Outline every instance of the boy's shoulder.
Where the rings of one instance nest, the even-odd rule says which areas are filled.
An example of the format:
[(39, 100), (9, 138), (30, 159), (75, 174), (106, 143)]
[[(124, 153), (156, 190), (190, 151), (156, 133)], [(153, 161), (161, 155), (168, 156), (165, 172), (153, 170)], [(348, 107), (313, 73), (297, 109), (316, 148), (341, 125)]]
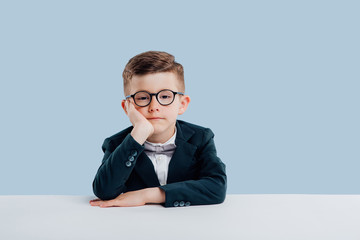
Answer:
[(103, 150), (105, 146), (109, 146), (113, 148), (122, 143), (123, 141), (129, 133), (131, 133), (133, 126), (131, 126), (111, 136), (106, 138), (104, 141), (103, 146)]
[(117, 133), (112, 135), (113, 136), (108, 137), (108, 139), (122, 139), (124, 138), (132, 131), (133, 127), (134, 126), (130, 126)]
[(214, 137), (214, 134), (211, 129), (206, 127), (187, 122), (181, 120), (177, 120), (177, 127), (179, 127), (180, 128), (179, 133), (181, 130), (181, 134), (184, 139), (185, 140), (195, 145), (199, 145), (201, 143), (205, 141), (205, 142)]
[(195, 131), (196, 132), (201, 132), (210, 130), (210, 129), (203, 126), (198, 125), (191, 123), (181, 120), (177, 120), (177, 124), (182, 128), (189, 128)]

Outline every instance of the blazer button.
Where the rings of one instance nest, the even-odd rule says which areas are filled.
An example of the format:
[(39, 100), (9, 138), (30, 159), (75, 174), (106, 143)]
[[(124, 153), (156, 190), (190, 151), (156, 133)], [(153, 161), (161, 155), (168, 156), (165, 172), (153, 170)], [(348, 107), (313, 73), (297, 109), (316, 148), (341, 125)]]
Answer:
[(129, 161), (128, 161), (125, 163), (127, 167), (131, 167), (132, 163)]
[(135, 160), (134, 156), (131, 156), (127, 159), (131, 162), (133, 162)]
[(179, 207), (183, 207), (185, 204), (185, 202), (184, 201), (180, 201), (179, 205), (181, 206)]
[(174, 207), (178, 207), (179, 206), (179, 202), (177, 201), (174, 202)]
[(190, 206), (191, 205), (190, 202), (186, 202), (185, 205), (186, 206)]
[(131, 153), (131, 155), (135, 157), (136, 155), (137, 157), (137, 151), (135, 150), (134, 149)]

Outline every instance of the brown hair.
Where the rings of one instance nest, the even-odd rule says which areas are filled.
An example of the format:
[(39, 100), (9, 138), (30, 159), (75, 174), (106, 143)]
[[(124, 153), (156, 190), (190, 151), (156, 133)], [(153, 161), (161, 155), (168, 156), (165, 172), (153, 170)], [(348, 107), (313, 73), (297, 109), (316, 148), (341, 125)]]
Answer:
[(178, 90), (184, 92), (185, 90), (184, 77), (184, 73), (183, 66), (175, 61), (175, 57), (168, 53), (160, 51), (148, 51), (137, 55), (130, 59), (125, 68), (122, 75), (123, 77), (123, 81), (124, 91), (126, 95), (129, 90), (131, 80), (134, 75), (145, 75), (151, 73), (168, 72), (172, 72), (176, 74), (178, 79), (180, 89)]

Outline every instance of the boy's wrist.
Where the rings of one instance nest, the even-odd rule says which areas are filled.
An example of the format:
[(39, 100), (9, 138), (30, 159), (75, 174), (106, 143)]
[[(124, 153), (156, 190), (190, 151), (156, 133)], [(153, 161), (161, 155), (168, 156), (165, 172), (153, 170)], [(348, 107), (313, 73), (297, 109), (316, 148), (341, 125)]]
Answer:
[(148, 203), (164, 203), (165, 201), (165, 192), (158, 187), (154, 187), (152, 188), (148, 188), (144, 189), (145, 193), (145, 202)]
[(144, 127), (141, 127), (135, 126), (131, 132), (131, 136), (141, 145), (143, 145), (147, 138), (152, 134), (152, 130), (148, 128)]

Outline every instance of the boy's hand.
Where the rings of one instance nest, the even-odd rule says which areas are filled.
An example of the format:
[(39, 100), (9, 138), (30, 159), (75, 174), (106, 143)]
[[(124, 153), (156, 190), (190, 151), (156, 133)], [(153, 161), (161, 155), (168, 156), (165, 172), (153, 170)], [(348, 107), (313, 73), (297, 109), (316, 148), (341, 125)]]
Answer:
[(146, 140), (149, 137), (153, 134), (154, 130), (154, 129), (151, 123), (138, 111), (137, 110), (134, 105), (130, 100), (126, 100), (125, 103), (125, 109), (130, 121), (134, 127), (131, 133), (131, 135), (138, 143), (142, 145)]
[(105, 201), (103, 201), (99, 199), (95, 199), (90, 201), (91, 206), (98, 206), (103, 208), (106, 207), (126, 207), (141, 206), (146, 204), (147, 203), (161, 203), (165, 202), (165, 194), (160, 188), (156, 187), (152, 188), (148, 188), (135, 191), (131, 191), (120, 195), (114, 199)]
[(121, 194), (117, 197), (116, 198), (111, 200), (103, 201), (99, 199), (91, 200), (90, 203), (93, 206), (98, 206), (103, 208), (106, 207), (124, 207), (141, 206), (146, 204), (144, 194), (144, 192), (140, 190), (138, 191), (133, 191), (122, 194)]

